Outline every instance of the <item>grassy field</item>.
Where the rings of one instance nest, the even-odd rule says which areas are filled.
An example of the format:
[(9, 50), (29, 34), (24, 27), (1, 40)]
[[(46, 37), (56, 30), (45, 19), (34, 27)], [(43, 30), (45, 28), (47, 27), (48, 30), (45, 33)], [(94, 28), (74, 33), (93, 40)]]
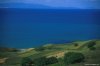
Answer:
[[(90, 40), (86, 41), (76, 41), (71, 43), (59, 44), (48, 44), (41, 47), (43, 47), (46, 49), (42, 51), (37, 51), (34, 49), (21, 53), (19, 52), (14, 53), (16, 52), (11, 52), (8, 57), (8, 55), (7, 54), (8, 60), (3, 64), (1, 65), (4, 66), (22, 66), (20, 65), (21, 63), (22, 58), (26, 57), (30, 57), (31, 59), (35, 59), (43, 56), (50, 57), (52, 57), (53, 56), (58, 58), (59, 60), (59, 62), (58, 63), (49, 65), (50, 66), (65, 66), (62, 60), (65, 53), (70, 52), (79, 52), (84, 54), (85, 56), (85, 62), (74, 64), (68, 65), (71, 66), (84, 66), (84, 64), (90, 64), (90, 63), (94, 64), (92, 63), (97, 64), (99, 63), (100, 65), (100, 40), (96, 40), (96, 46), (95, 44), (96, 50), (92, 51), (87, 48), (87, 43), (91, 41), (92, 41), (94, 40)], [(77, 46), (73, 45), (76, 43), (79, 45)]]

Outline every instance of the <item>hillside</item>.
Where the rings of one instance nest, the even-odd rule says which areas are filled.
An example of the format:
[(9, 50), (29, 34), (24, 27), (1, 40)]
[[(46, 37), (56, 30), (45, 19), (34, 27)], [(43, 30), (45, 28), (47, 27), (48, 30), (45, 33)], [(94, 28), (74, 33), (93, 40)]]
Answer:
[[(27, 57), (31, 58), (32, 60), (36, 59), (40, 57), (46, 56), (47, 58), (51, 57), (55, 57), (61, 60), (59, 60), (59, 63), (57, 63), (49, 65), (50, 66), (64, 66), (64, 65), (61, 59), (59, 58), (63, 58), (64, 54), (70, 52), (79, 52), (85, 55), (85, 62), (68, 65), (71, 66), (83, 66), (83, 64), (90, 64), (88, 63), (92, 64), (90, 63), (94, 64), (92, 63), (97, 64), (100, 62), (100, 56), (99, 58), (100, 54), (100, 40), (89, 40), (87, 41), (77, 41), (69, 43), (59, 44), (47, 44), (43, 46), (36, 48), (31, 48), (27, 49), (23, 52), (11, 52), (11, 57), (8, 58), (9, 62), (7, 61), (8, 62), (3, 66), (6, 66), (7, 63), (7, 65), (8, 66), (21, 66), (20, 63), (21, 63), (21, 59)], [(95, 41), (96, 45), (95, 44), (96, 49), (94, 50), (90, 50), (88, 47), (87, 49), (87, 44), (92, 41)], [(11, 61), (14, 60), (16, 59), (16, 61), (12, 63)], [(5, 56), (4, 58), (6, 58)], [(14, 59), (11, 59), (12, 58)]]

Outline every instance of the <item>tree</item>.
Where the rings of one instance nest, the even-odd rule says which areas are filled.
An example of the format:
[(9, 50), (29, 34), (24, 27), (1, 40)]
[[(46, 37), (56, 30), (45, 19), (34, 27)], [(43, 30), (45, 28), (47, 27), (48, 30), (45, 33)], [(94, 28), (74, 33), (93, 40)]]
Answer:
[(58, 62), (58, 59), (55, 57), (49, 57), (51, 58), (47, 58), (46, 63), (46, 65), (53, 64)]
[(34, 62), (35, 66), (48, 66), (46, 65), (57, 63), (58, 61), (56, 57), (52, 57), (48, 58), (44, 57), (41, 57), (34, 60)]
[(74, 46), (78, 46), (78, 43), (75, 43)]
[(94, 41), (90, 41), (87, 46), (89, 48), (94, 46), (95, 44), (96, 46), (96, 42)]
[(27, 58), (23, 58), (22, 61), (22, 66), (33, 66), (33, 62), (30, 58), (26, 57)]
[(74, 63), (78, 63), (83, 61), (85, 57), (84, 56), (82, 53), (73, 52), (69, 52), (65, 54), (64, 57), (64, 61), (65, 65), (68, 65)]
[(41, 57), (34, 60), (34, 62), (35, 66), (45, 66), (46, 64), (46, 57)]
[(95, 41), (92, 41), (88, 43), (87, 47), (91, 50), (95, 50), (97, 48), (93, 47), (97, 44), (96, 43)]
[(88, 48), (91, 50), (95, 50), (97, 48), (93, 47)]

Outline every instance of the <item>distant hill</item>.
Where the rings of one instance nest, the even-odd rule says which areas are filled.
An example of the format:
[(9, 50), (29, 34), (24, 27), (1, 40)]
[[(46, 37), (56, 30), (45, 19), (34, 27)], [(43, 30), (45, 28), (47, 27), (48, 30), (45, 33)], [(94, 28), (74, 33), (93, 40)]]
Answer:
[(51, 8), (48, 6), (37, 4), (30, 4), (18, 3), (0, 3), (0, 8)]
[(19, 50), (15, 48), (14, 48), (2, 47), (0, 47), (0, 52), (17, 52)]
[(70, 7), (53, 7), (44, 5), (38, 4), (31, 4), (19, 3), (0, 3), (0, 8), (33, 8), (46, 9), (78, 9), (80, 8)]
[(38, 4), (39, 3), (45, 5), (47, 5), (51, 7), (73, 7), (81, 9), (100, 9), (100, 1), (98, 0), (87, 0), (89, 1), (85, 0), (77, 0), (74, 2), (71, 0), (65, 1), (67, 0), (54, 0), (56, 1), (52, 0), (24, 0), (26, 1), (22, 0), (1, 0), (0, 3), (33, 3), (31, 4), (37, 3)]

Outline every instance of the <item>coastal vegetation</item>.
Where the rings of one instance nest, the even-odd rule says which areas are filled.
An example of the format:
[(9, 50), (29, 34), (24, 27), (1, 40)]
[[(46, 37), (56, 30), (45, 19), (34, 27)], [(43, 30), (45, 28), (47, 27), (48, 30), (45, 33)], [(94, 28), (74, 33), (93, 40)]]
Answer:
[[(89, 40), (87, 41), (75, 41), (70, 43), (58, 44), (48, 44), (35, 48), (30, 48), (24, 50), (26, 51), (21, 51), (18, 49), (16, 49), (17, 51), (16, 50), (15, 52), (15, 48), (13, 52), (12, 50), (10, 51), (6, 50), (5, 52), (0, 51), (0, 62), (4, 59), (5, 59), (4, 62), (0, 63), (0, 65), (5, 66), (84, 66), (86, 64), (100, 64), (100, 40)], [(10, 47), (9, 49), (11, 49)]]

